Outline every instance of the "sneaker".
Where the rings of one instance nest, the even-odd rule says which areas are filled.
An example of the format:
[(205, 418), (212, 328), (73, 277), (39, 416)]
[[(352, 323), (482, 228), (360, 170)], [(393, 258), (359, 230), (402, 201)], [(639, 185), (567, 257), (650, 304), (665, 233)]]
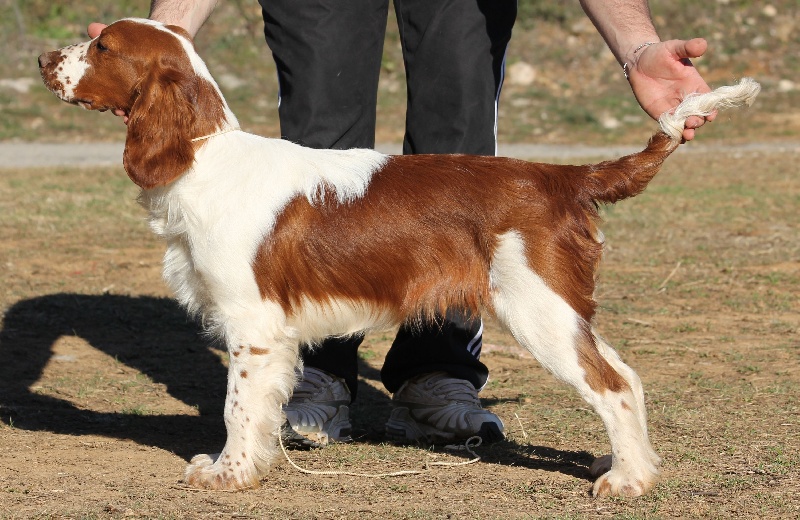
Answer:
[(349, 404), (351, 400), (351, 394), (344, 380), (313, 367), (305, 367), (302, 376), (289, 402), (284, 408), (286, 419), (281, 432), (284, 443), (291, 447), (300, 448), (322, 447), (332, 442), (350, 442), (352, 427), (349, 418)]
[(443, 372), (436, 372), (415, 377), (406, 382), (392, 397), (394, 408), (386, 425), (386, 435), (395, 442), (425, 442), (433, 444), (467, 439), (473, 436), (480, 436), (484, 444), (504, 440), (504, 425), (498, 416), (482, 408), (476, 390), (472, 384), (465, 380), (453, 378)]

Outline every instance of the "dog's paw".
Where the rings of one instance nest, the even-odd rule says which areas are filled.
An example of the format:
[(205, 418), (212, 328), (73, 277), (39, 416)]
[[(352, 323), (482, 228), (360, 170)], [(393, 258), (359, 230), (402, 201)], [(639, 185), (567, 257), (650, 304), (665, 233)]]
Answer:
[(634, 474), (616, 468), (605, 469), (606, 457), (608, 457), (609, 464), (611, 456), (606, 456), (597, 459), (590, 469), (593, 473), (596, 470), (602, 474), (595, 482), (592, 490), (592, 495), (596, 497), (615, 496), (634, 497), (641, 496), (654, 486), (657, 479), (657, 472), (638, 472)]
[(252, 469), (242, 467), (241, 461), (233, 462), (229, 456), (219, 454), (211, 455), (201, 454), (192, 458), (185, 471), (184, 481), (187, 485), (198, 488), (214, 490), (239, 490), (255, 488), (259, 486), (259, 480)]

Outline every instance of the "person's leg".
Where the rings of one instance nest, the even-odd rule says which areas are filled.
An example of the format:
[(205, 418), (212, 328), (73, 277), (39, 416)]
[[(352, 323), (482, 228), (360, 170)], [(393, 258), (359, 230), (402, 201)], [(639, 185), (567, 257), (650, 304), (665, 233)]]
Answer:
[[(396, 0), (395, 5), (400, 31), (407, 77), (408, 99), (404, 153), (464, 153), (486, 155), (495, 155), (497, 106), (502, 81), (506, 48), (516, 16), (516, 0), (453, 0), (433, 2), (422, 0)], [(481, 432), (486, 441), (502, 437), (502, 422), (492, 414), (481, 409), (476, 392), (487, 382), (488, 370), (479, 360), (482, 337), (482, 323), (479, 317), (467, 317), (458, 312), (449, 312), (442, 322), (421, 327), (403, 327), (392, 346), (381, 373), (385, 387), (395, 394), (396, 409), (387, 425), (389, 435), (397, 439), (425, 437), (429, 440), (448, 440)], [(453, 414), (460, 415), (461, 430), (444, 425)], [(467, 381), (466, 391), (457, 381)], [(450, 415), (444, 411), (450, 401)]]
[[(431, 2), (423, 0), (396, 0), (395, 5), (401, 35), (408, 87), (408, 101), (404, 153), (463, 153), (485, 155), (495, 155), (497, 106), (502, 81), (506, 49), (516, 16), (516, 0), (454, 0)], [(459, 366), (445, 370), (453, 375), (470, 381), (477, 389), (485, 384), (488, 371), (479, 361), (481, 322), (479, 318), (465, 319), (458, 313), (452, 312), (441, 326), (434, 324), (416, 331), (406, 326), (399, 334), (385, 365), (382, 374), (386, 388), (393, 392), (405, 381), (415, 375), (442, 369), (441, 365), (453, 359)]]
[(344, 2), (333, 0), (260, 0), (265, 24), (265, 36), (276, 63), (280, 90), (279, 113), (282, 137), (308, 147), (341, 149), (374, 147), (377, 91), (388, 10), (388, 0), (351, 0)]
[[(344, 149), (374, 147), (377, 91), (388, 10), (388, 0), (351, 0), (344, 2), (329, 0), (260, 0), (265, 24), (265, 36), (276, 63), (280, 91), (279, 112), (282, 138), (310, 147)], [(310, 438), (323, 444), (329, 440), (347, 440), (350, 428), (348, 405), (357, 391), (357, 350), (364, 335), (356, 335), (349, 338), (330, 338), (311, 351), (303, 349), (304, 373), (286, 410), (289, 424), (304, 437), (285, 431), (290, 440), (298, 444), (308, 444), (305, 439)]]
[(517, 0), (453, 0), (430, 2), (423, 0), (398, 0), (395, 4), (401, 34), (407, 78), (408, 100), (404, 153), (462, 153), (484, 155), (496, 155), (496, 133), (497, 105), (502, 84), (506, 49), (516, 17)]
[(387, 355), (381, 372), (382, 382), (391, 393), (396, 393), (405, 382), (419, 375), (435, 372), (445, 372), (454, 377), (469, 381), (477, 390), (486, 383), (488, 376), (488, 369), (478, 360), (482, 346), (482, 322), (480, 317), (471, 318), (453, 310), (434, 324), (414, 325), (405, 325), (401, 327)]

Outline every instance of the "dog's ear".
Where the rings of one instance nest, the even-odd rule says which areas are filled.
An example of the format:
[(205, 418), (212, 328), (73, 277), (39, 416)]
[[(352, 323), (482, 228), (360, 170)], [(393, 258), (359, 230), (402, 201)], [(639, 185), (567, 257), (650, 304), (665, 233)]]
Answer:
[(130, 178), (144, 190), (168, 184), (190, 168), (194, 160), (194, 146), (192, 140), (195, 118), (196, 77), (168, 64), (160, 63), (152, 67), (138, 88), (138, 96), (129, 113), (128, 128), (123, 163)]

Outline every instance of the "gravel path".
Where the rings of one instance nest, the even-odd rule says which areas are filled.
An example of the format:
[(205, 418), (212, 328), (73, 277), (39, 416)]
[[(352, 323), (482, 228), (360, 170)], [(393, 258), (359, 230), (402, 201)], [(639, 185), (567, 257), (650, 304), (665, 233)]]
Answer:
[[(64, 166), (110, 166), (122, 164), (123, 143), (70, 143), (66, 144), (18, 142), (0, 142), (0, 168), (18, 168)], [(592, 158), (613, 158), (638, 151), (642, 147), (620, 146), (605, 146), (601, 147), (558, 145), (526, 144), (500, 144), (499, 155), (533, 160), (552, 161)], [(707, 144), (691, 144), (679, 148), (678, 153), (736, 153), (753, 152), (800, 153), (800, 142), (766, 142), (741, 145)], [(400, 145), (383, 144), (376, 148), (385, 153), (400, 153)]]

